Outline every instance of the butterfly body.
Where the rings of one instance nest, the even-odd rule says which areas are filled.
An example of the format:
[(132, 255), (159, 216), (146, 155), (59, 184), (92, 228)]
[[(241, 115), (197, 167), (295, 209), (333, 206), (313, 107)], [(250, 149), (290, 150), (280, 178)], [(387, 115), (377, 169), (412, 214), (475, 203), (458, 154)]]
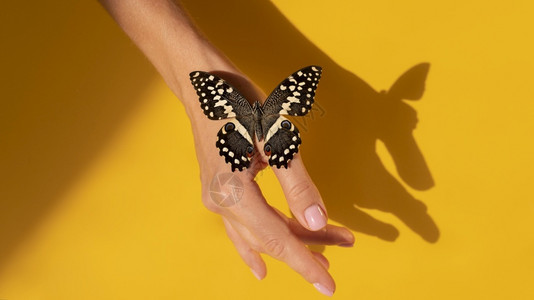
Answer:
[(261, 141), (263, 136), (262, 128), (262, 124), (263, 110), (261, 109), (261, 105), (259, 101), (257, 101), (250, 107), (251, 111), (251, 115), (242, 116), (242, 117), (238, 116), (235, 118), (243, 124), (250, 124), (251, 128), (247, 128), (248, 131), (255, 134), (259, 141)]
[(286, 168), (298, 150), (301, 143), (300, 134), (296, 126), (282, 115), (303, 116), (311, 110), (317, 85), (321, 75), (321, 68), (317, 66), (309, 66), (294, 73), (277, 86), (262, 105), (256, 100), (252, 105), (235, 89), (223, 80), (215, 75), (206, 72), (196, 71), (190, 74), (191, 83), (196, 90), (203, 112), (209, 119), (216, 120), (228, 119), (227, 123), (219, 130), (216, 146), (219, 150), (219, 154), (224, 157), (226, 162), (231, 164), (232, 171), (248, 168), (255, 151), (254, 140), (265, 141), (263, 151), (269, 158), (269, 165)]

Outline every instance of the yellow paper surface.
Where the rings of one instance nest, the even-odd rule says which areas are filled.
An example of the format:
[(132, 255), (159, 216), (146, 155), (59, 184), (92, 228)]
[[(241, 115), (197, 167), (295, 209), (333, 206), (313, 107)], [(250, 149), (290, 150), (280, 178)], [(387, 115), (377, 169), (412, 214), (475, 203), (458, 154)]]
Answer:
[[(205, 34), (268, 93), (288, 74), (306, 65), (317, 64), (324, 68), (314, 116), (301, 119), (298, 124), (303, 136), (302, 155), (325, 200), (332, 224), (342, 224), (353, 230), (357, 240), (354, 248), (325, 247), (337, 285), (336, 299), (534, 299), (534, 205), (532, 191), (534, 111), (533, 82), (533, 1), (255, 1), (228, 1), (186, 1), (186, 5)], [(284, 264), (266, 257), (268, 276), (259, 283), (237, 255), (218, 217), (204, 209), (200, 201), (199, 172), (195, 158), (191, 130), (183, 107), (144, 57), (96, 2), (61, 1), (47, 3), (12, 2), (2, 9), (0, 141), (0, 299), (323, 299), (322, 295)], [(269, 202), (288, 213), (287, 204), (273, 174), (268, 168), (256, 178)], [(420, 67), (411, 68), (423, 62), (431, 65), (426, 82)], [(414, 94), (423, 93), (419, 100), (400, 100)]]

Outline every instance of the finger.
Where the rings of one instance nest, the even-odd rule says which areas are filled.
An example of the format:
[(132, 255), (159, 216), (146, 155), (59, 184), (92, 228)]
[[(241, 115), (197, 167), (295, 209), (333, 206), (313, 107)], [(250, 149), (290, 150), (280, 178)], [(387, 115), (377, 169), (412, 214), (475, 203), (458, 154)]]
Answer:
[(304, 243), (310, 245), (336, 245), (344, 247), (352, 247), (355, 241), (354, 236), (351, 231), (344, 227), (328, 224), (323, 229), (316, 231), (311, 231), (301, 225), (297, 220), (288, 217), (276, 208), (273, 208), (278, 214), (287, 224), (291, 231)]
[(281, 185), (291, 210), (295, 217), (302, 225), (310, 230), (315, 231), (325, 227), (327, 223), (327, 216), (325, 207), (319, 192), (315, 185), (312, 181), (307, 171), (299, 154), (298, 153), (289, 164), (287, 169), (280, 169), (272, 168)]
[(328, 259), (322, 254), (318, 252), (312, 251), (312, 253), (317, 260), (322, 264), (324, 268), (328, 270), (330, 265)]
[(303, 278), (314, 285), (321, 293), (331, 296), (335, 292), (335, 282), (327, 270), (329, 264), (325, 258), (312, 253), (308, 248), (293, 235), (283, 236), (274, 235), (266, 237), (262, 240), (265, 252), (275, 258), (284, 262), (294, 270), (300, 274)]
[(355, 240), (354, 235), (346, 228), (328, 224), (327, 226), (320, 230), (316, 231), (310, 231), (302, 227), (295, 219), (290, 219), (289, 224), (291, 231), (304, 243), (310, 245), (336, 245), (344, 247), (353, 247)]
[(324, 294), (332, 295), (335, 289), (335, 285), (334, 281), (321, 261), (292, 233), (286, 221), (271, 207), (264, 201), (253, 201), (262, 205), (252, 204), (247, 205), (247, 210), (240, 213), (236, 210), (233, 211), (234, 218), (228, 220), (241, 237), (248, 241), (249, 245), (254, 245), (253, 249), (263, 252), (275, 258), (284, 262)]
[(243, 199), (233, 206), (224, 208), (224, 214), (233, 227), (248, 243), (255, 250), (259, 252), (263, 252), (273, 257), (286, 263), (294, 270), (323, 293), (332, 295), (335, 288), (335, 284), (333, 279), (328, 272), (305, 245), (292, 233), (286, 221), (267, 203), (255, 182), (251, 182), (243, 186)]
[(254, 275), (258, 280), (262, 280), (266, 275), (266, 266), (264, 262), (259, 253), (252, 249), (249, 245), (239, 234), (233, 227), (231, 223), (227, 219), (223, 217), (223, 220), (226, 230), (228, 236), (233, 243), (240, 256), (243, 260), (249, 267)]

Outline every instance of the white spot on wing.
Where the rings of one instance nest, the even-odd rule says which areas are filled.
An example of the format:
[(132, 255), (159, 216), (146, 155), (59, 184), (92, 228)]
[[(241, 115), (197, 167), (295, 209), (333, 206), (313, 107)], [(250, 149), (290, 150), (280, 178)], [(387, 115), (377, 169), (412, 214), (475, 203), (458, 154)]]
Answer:
[(231, 117), (235, 116), (235, 113), (233, 111), (231, 106), (224, 106), (225, 111), (223, 112), (229, 116), (227, 117)]
[(299, 101), (299, 99), (293, 96), (289, 96), (288, 98), (287, 96), (287, 100), (291, 101), (289, 102), (298, 103)]
[[(214, 106), (216, 107), (221, 106), (226, 106), (224, 105), (228, 102), (225, 100), (220, 100), (216, 102)], [(216, 100), (218, 99), (215, 99), (215, 96), (214, 99)]]
[[(254, 144), (252, 139), (245, 127), (236, 119), (233, 122), (236, 127), (236, 129), (250, 144)], [(229, 114), (228, 117), (234, 117), (235, 115), (235, 113), (233, 112)]]
[(288, 114), (288, 111), (292, 110), (291, 109), (290, 107), (291, 103), (284, 103), (282, 104), (282, 108), (279, 113), (280, 114)]

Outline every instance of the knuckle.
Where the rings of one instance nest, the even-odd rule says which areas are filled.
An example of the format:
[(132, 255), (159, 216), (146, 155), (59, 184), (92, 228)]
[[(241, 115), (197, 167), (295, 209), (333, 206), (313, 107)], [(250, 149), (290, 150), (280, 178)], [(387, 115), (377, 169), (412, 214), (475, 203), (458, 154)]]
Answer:
[(265, 239), (264, 246), (265, 252), (271, 256), (275, 258), (279, 259), (283, 257), (286, 251), (286, 246), (283, 239), (279, 237), (275, 237), (273, 236)]
[(297, 199), (303, 195), (304, 194), (308, 193), (313, 190), (312, 189), (313, 186), (310, 182), (306, 181), (300, 181), (291, 187), (288, 192), (287, 197), (291, 199)]

